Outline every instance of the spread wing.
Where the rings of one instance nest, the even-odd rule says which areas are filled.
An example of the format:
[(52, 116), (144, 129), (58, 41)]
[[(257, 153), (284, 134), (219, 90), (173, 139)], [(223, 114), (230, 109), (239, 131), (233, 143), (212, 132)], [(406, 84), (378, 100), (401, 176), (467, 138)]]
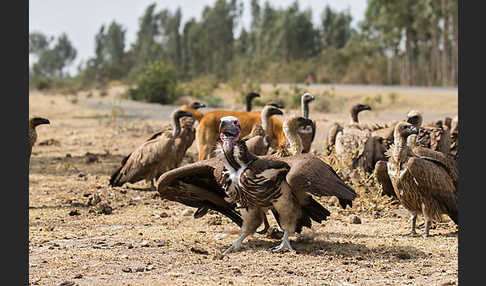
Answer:
[(160, 176), (157, 182), (158, 186), (158, 191), (161, 197), (168, 200), (178, 202), (188, 206), (198, 208), (195, 217), (201, 217), (210, 209), (218, 212), (229, 218), (239, 226), (243, 225), (240, 213), (235, 209), (236, 205), (226, 200), (228, 196), (223, 188), (224, 182), (224, 177), (223, 172), (224, 164), (219, 156), (209, 159), (186, 165), (172, 170), (165, 173)]
[(290, 169), (286, 177), (287, 182), (294, 191), (303, 191), (318, 196), (336, 196), (339, 200), (342, 207), (344, 208), (348, 205), (352, 206), (352, 200), (357, 197), (357, 193), (341, 179), (331, 167), (318, 157), (312, 154), (307, 153), (288, 157), (285, 157), (278, 159), (290, 165)]
[(378, 161), (375, 166), (374, 174), (377, 180), (382, 187), (382, 194), (384, 194), (394, 198), (397, 198), (395, 193), (393, 187), (391, 180), (388, 174), (387, 162), (385, 161)]

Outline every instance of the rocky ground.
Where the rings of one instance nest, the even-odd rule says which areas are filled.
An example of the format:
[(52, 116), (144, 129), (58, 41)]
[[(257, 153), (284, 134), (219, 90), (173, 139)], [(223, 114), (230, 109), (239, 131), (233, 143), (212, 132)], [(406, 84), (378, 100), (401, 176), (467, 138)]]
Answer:
[[(318, 198), (332, 213), (328, 221), (304, 230), (302, 235), (290, 239), (296, 253), (272, 253), (267, 250), (279, 243), (279, 237), (273, 231), (268, 235), (255, 235), (245, 240), (244, 250), (222, 257), (221, 250), (229, 246), (238, 236), (238, 227), (229, 220), (213, 212), (196, 220), (192, 216), (193, 209), (176, 203), (163, 200), (143, 182), (120, 188), (108, 187), (108, 178), (124, 157), (162, 125), (167, 123), (164, 118), (154, 118), (133, 113), (112, 98), (52, 95), (30, 93), (30, 115), (49, 117), (51, 124), (38, 127), (39, 136), (31, 158), (29, 181), (29, 284), (34, 285), (458, 285), (458, 243), (457, 228), (449, 218), (445, 217), (434, 225), (429, 238), (407, 236), (410, 229), (409, 215), (401, 206), (379, 195), (379, 188), (372, 184), (354, 185), (360, 196), (355, 200), (352, 208), (342, 210), (333, 198)], [(326, 136), (325, 127), (335, 119), (346, 120), (344, 113), (323, 116), (314, 148), (319, 151)], [(171, 111), (175, 106), (158, 106), (153, 109), (140, 108), (147, 113)], [(451, 107), (427, 116), (454, 115), (458, 110)], [(189, 150), (184, 163), (192, 162), (197, 154), (194, 144)], [(401, 118), (405, 110), (395, 112), (395, 118)], [(369, 115), (365, 120), (386, 117)], [(275, 220), (269, 215), (271, 226), (276, 226)], [(418, 109), (426, 110), (426, 100)], [(101, 102), (97, 109), (95, 100)], [(419, 217), (418, 225), (424, 220)]]

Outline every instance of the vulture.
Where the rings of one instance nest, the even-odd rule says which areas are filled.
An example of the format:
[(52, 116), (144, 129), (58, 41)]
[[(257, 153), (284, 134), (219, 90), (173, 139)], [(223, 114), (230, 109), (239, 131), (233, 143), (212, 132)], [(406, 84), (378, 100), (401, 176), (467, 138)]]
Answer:
[[(332, 152), (332, 148), (335, 148), (336, 140), (338, 133), (342, 132), (346, 125), (344, 126), (338, 122), (334, 122), (330, 127), (329, 132), (328, 130), (327, 145), (326, 147), (328, 154)], [(359, 126), (358, 114), (362, 111), (367, 110), (371, 110), (371, 106), (364, 104), (355, 104), (350, 110), (350, 121), (349, 125), (355, 126), (355, 127)]]
[(48, 119), (40, 117), (34, 117), (29, 120), (29, 149), (28, 153), (29, 159), (30, 160), (31, 155), (32, 151), (32, 147), (36, 144), (37, 136), (36, 127), (43, 124), (50, 124), (50, 122)]
[[(192, 113), (178, 109), (171, 114), (172, 131), (164, 131), (146, 141), (122, 160), (121, 165), (112, 175), (108, 185), (115, 187), (124, 185), (126, 183), (135, 183), (139, 181), (144, 180), (151, 183), (151, 186), (154, 190), (154, 181), (164, 172), (176, 167), (179, 159), (182, 160), (183, 155), (178, 154), (178, 148), (187, 148), (177, 139), (181, 139), (181, 130), (180, 119), (184, 117), (192, 117)], [(192, 128), (192, 121), (189, 126)], [(179, 145), (175, 144), (179, 141)]]
[(270, 117), (273, 115), (283, 115), (282, 111), (272, 105), (266, 105), (261, 112), (261, 120), (262, 124), (256, 123), (249, 135), (242, 139), (246, 141), (246, 143), (249, 151), (254, 154), (259, 156), (266, 155), (268, 151), (271, 144), (270, 129), (271, 128), (270, 121)]
[(407, 142), (407, 136), (420, 133), (418, 128), (409, 122), (400, 122), (395, 126), (394, 135), (394, 142), (389, 150), (387, 150), (388, 162), (380, 161), (376, 165), (375, 173), (383, 188), (384, 193), (393, 193), (398, 200), (412, 215), (411, 235), (415, 235), (416, 219), (418, 214), (424, 215), (425, 224), (424, 237), (428, 236), (431, 221), (440, 219), (442, 214), (447, 214), (457, 225), (458, 221), (458, 174), (457, 163), (447, 155), (430, 149), (418, 146), (411, 148)]
[(180, 109), (191, 113), (192, 115), (192, 120), (194, 120), (198, 122), (201, 120), (204, 115), (205, 114), (201, 113), (198, 109), (205, 107), (207, 106), (203, 103), (202, 103), (195, 101), (188, 105), (185, 104), (180, 107)]
[(292, 250), (288, 237), (295, 232), (300, 233), (305, 225), (310, 228), (312, 221), (323, 222), (331, 213), (311, 196), (336, 196), (343, 208), (350, 206), (357, 195), (353, 189), (344, 183), (332, 168), (317, 157), (309, 153), (280, 158), (265, 156), (258, 157), (248, 151), (245, 141), (240, 140), (241, 128), (238, 118), (231, 116), (221, 117), (219, 127), (220, 139), (218, 146), (217, 156), (178, 168), (162, 174), (158, 180), (158, 188), (161, 198), (181, 203), (198, 209), (194, 215), (195, 219), (204, 215), (211, 209), (220, 212), (242, 228), (241, 236), (228, 248), (222, 253), (226, 254), (239, 249), (244, 239), (256, 231), (263, 221), (265, 210), (271, 209), (284, 233), (282, 242), (271, 250), (276, 251)]
[[(422, 127), (423, 119), (421, 112), (415, 110), (411, 110), (407, 115), (407, 122), (410, 123), (420, 130), (417, 135), (412, 135), (408, 137), (407, 141), (410, 146), (420, 146), (444, 153), (445, 154), (449, 154), (451, 145), (450, 140), (450, 131), (440, 127)], [(441, 122), (439, 125), (441, 126)]]
[[(306, 153), (310, 152), (311, 145), (315, 137), (316, 130), (316, 126), (315, 121), (312, 121), (312, 125), (304, 127), (298, 130), (299, 135), (302, 139), (303, 148), (302, 153)], [(315, 99), (315, 97), (310, 94), (309, 92), (305, 93), (301, 96), (301, 103), (302, 117), (309, 119), (309, 103)]]
[(254, 92), (250, 92), (245, 96), (246, 106), (246, 112), (248, 112), (252, 111), (252, 102), (254, 98), (259, 97), (260, 97), (260, 94)]
[(458, 120), (458, 116), (455, 116), (451, 123), (451, 129), (450, 133), (451, 137), (450, 139), (451, 141), (450, 154), (457, 162), (458, 158), (458, 154), (459, 134), (458, 136), (459, 129)]
[(360, 128), (357, 115), (360, 112), (364, 110), (371, 110), (370, 105), (358, 104), (351, 109), (351, 113), (352, 121), (336, 134), (335, 145), (335, 155), (342, 164), (347, 167), (347, 173), (352, 172), (357, 169), (361, 169), (368, 173), (372, 173), (374, 169), (376, 160), (381, 159), (384, 153), (384, 148), (381, 148), (381, 144), (377, 144), (377, 138), (373, 137), (370, 130), (365, 128)]

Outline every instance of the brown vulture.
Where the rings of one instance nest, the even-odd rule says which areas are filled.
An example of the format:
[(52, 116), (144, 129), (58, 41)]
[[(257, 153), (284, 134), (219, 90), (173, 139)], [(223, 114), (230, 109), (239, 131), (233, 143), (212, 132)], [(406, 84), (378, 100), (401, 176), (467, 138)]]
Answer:
[[(303, 148), (302, 153), (306, 153), (310, 152), (311, 146), (313, 141), (315, 137), (316, 129), (316, 125), (315, 121), (312, 121), (312, 125), (308, 125), (299, 129), (298, 132), (302, 140)], [(301, 97), (301, 103), (302, 117), (309, 119), (309, 103), (316, 98), (306, 91)]]
[(431, 221), (440, 219), (442, 214), (447, 214), (457, 225), (458, 221), (458, 175), (457, 162), (445, 154), (418, 146), (413, 148), (408, 145), (407, 140), (408, 136), (419, 133), (418, 128), (407, 122), (400, 122), (395, 126), (394, 137), (394, 142), (389, 150), (387, 150), (388, 162), (381, 161), (377, 163), (376, 174), (383, 188), (384, 193), (392, 193), (407, 210), (411, 212), (412, 216), (411, 234), (415, 235), (416, 218), (418, 214), (424, 215), (425, 223), (424, 237), (428, 236)]
[(239, 121), (235, 116), (226, 116), (220, 119), (220, 140), (216, 157), (184, 166), (162, 174), (158, 181), (158, 190), (162, 198), (198, 208), (194, 215), (196, 218), (205, 215), (209, 209), (217, 211), (228, 217), (242, 228), (242, 235), (224, 253), (234, 251), (240, 248), (243, 240), (261, 225), (266, 209), (271, 209), (284, 232), (282, 243), (273, 249), (275, 251), (292, 250), (288, 237), (295, 232), (301, 233), (302, 227), (311, 227), (311, 221), (321, 222), (329, 216), (330, 212), (314, 199), (311, 195), (324, 196), (336, 196), (343, 208), (352, 205), (352, 200), (357, 196), (356, 192), (342, 181), (332, 168), (317, 157), (309, 153), (281, 158), (273, 158), (269, 156), (258, 157), (248, 152), (245, 142), (240, 139), (241, 129)]
[(246, 143), (249, 151), (256, 155), (266, 155), (271, 145), (270, 127), (271, 129), (270, 121), (270, 117), (274, 115), (283, 115), (283, 112), (279, 109), (271, 105), (266, 105), (261, 112), (261, 120), (262, 124), (258, 123), (254, 125), (252, 130), (249, 135), (242, 139), (246, 141)]
[(36, 128), (38, 125), (46, 124), (50, 124), (50, 122), (48, 119), (40, 117), (34, 117), (30, 119), (29, 120), (29, 152), (28, 150), (29, 162), (30, 160), (31, 155), (32, 151), (32, 148), (35, 144), (37, 139), (37, 135)]
[[(155, 135), (150, 139), (146, 141), (122, 160), (121, 165), (112, 175), (109, 182), (109, 186), (121, 186), (127, 183), (135, 183), (139, 181), (144, 180), (151, 183), (152, 188), (155, 188), (154, 182), (163, 172), (177, 167), (178, 160), (183, 158), (178, 153), (178, 148), (186, 148), (185, 144), (176, 145), (178, 139), (181, 139), (181, 128), (179, 120), (184, 117), (192, 117), (192, 113), (178, 109), (171, 113), (172, 132), (168, 131), (162, 132), (156, 136)], [(190, 127), (193, 128), (191, 122)]]

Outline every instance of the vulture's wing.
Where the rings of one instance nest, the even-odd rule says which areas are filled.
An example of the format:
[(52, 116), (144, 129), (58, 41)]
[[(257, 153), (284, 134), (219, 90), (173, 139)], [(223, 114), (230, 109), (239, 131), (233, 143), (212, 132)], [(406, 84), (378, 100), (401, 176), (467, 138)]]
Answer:
[(454, 182), (457, 189), (458, 179), (458, 170), (457, 161), (445, 154), (441, 152), (434, 151), (430, 149), (418, 146), (413, 149), (414, 154), (421, 158), (434, 162), (445, 168), (447, 172)]
[(352, 200), (357, 197), (357, 193), (341, 179), (333, 169), (321, 159), (310, 153), (306, 153), (293, 156), (278, 159), (286, 163), (291, 167), (286, 177), (288, 183), (294, 191), (304, 191), (317, 196), (336, 196), (339, 200), (340, 204), (344, 208), (348, 205), (352, 206)]
[(157, 182), (158, 188), (161, 198), (181, 203), (188, 206), (198, 208), (195, 217), (201, 217), (210, 209), (214, 210), (224, 215), (241, 227), (242, 223), (242, 219), (240, 213), (235, 209), (236, 205), (224, 199), (228, 197), (223, 188), (224, 178), (222, 174), (224, 166), (222, 161), (218, 156), (213, 158), (186, 165), (166, 172), (160, 176)]
[(398, 188), (402, 189), (413, 188), (419, 188), (421, 193), (426, 193), (433, 197), (454, 221), (457, 223), (458, 211), (458, 196), (455, 184), (445, 169), (440, 167), (435, 162), (420, 158), (412, 157), (407, 161), (407, 170), (410, 177), (402, 175), (398, 183)]
[(375, 166), (374, 174), (378, 181), (381, 185), (383, 190), (382, 194), (383, 194), (387, 195), (391, 197), (397, 198), (390, 178), (388, 174), (387, 162), (385, 161), (378, 161)]

